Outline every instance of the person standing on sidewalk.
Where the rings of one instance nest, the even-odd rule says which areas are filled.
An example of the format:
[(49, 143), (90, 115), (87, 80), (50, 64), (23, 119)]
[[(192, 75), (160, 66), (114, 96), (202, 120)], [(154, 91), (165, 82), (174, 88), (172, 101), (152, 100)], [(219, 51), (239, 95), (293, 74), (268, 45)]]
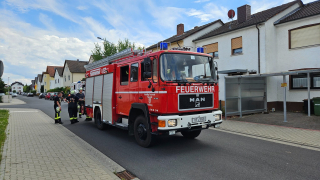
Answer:
[(72, 91), (71, 90), (71, 95), (66, 98), (66, 99), (68, 103), (68, 111), (71, 123), (72, 124), (79, 122), (77, 118), (77, 106), (79, 98), (73, 94), (76, 92)]
[(61, 120), (60, 114), (61, 108), (61, 99), (62, 95), (61, 92), (57, 94), (59, 95), (55, 97), (54, 100), (55, 117), (55, 124), (60, 123), (58, 124), (63, 124)]
[(83, 117), (82, 116), (82, 107), (84, 109), (85, 100), (85, 96), (82, 90), (82, 88), (80, 88), (79, 91), (80, 92), (75, 95), (79, 98), (79, 107), (80, 105), (79, 110), (79, 118)]

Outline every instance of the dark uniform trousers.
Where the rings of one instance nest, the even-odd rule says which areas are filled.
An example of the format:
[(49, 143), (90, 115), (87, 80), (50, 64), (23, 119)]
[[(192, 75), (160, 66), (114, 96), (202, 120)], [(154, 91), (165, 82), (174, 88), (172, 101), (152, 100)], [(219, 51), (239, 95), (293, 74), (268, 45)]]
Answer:
[(71, 122), (73, 120), (77, 120), (77, 106), (70, 106), (72, 107), (68, 107), (68, 111)]
[(55, 121), (57, 121), (61, 120), (60, 113), (60, 111), (57, 111), (56, 108), (57, 107), (54, 108), (55, 112)]

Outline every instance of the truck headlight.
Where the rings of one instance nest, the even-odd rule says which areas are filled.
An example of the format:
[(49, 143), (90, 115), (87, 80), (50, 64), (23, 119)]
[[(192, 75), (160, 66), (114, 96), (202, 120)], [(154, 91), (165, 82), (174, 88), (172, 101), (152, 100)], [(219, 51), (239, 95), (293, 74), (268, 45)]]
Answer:
[(177, 126), (177, 120), (175, 119), (171, 119), (169, 120), (168, 121), (168, 127), (173, 127)]
[(216, 120), (221, 120), (221, 116), (222, 115), (219, 114), (215, 115), (215, 120), (218, 121)]

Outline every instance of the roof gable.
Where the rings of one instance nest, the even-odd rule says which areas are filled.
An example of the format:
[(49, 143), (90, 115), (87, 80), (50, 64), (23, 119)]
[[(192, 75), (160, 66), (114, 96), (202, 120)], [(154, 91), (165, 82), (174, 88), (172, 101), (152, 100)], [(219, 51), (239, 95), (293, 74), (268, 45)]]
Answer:
[(57, 72), (60, 77), (64, 76), (63, 75), (63, 68), (65, 67), (62, 66), (60, 67), (55, 68), (55, 74)]
[(191, 35), (196, 33), (216, 23), (221, 23), (222, 25), (224, 24), (220, 19), (215, 21), (214, 21), (204, 25), (197, 27), (194, 28), (185, 32), (181, 35), (175, 35), (171, 37), (159, 42), (156, 44), (152, 45), (145, 49), (149, 50), (155, 48), (159, 46), (160, 42), (169, 42), (171, 43), (179, 41), (184, 39)]
[(55, 68), (59, 67), (63, 68), (63, 66), (47, 66), (46, 72), (51, 76), (49, 77), (54, 77), (55, 69)]
[(298, 1), (294, 1), (269, 9), (256, 13), (251, 15), (251, 19), (248, 20), (244, 22), (240, 23), (236, 20), (225, 23), (224, 25), (200, 37), (192, 41), (196, 41), (200, 40), (214, 36), (222, 34), (236, 30), (255, 25), (266, 21), (278, 14), (297, 3), (301, 3), (301, 1), (299, 0)]
[(292, 21), (300, 19), (309, 17), (311, 16), (320, 15), (320, 0), (319, 0), (303, 5), (303, 6), (298, 8), (292, 12), (291, 12), (287, 15), (283, 17), (274, 23), (275, 25)]
[(73, 73), (86, 73), (86, 69), (83, 67), (88, 64), (88, 61), (84, 61), (70, 60), (65, 60), (65, 64), (64, 64), (62, 72), (64, 72), (66, 65), (67, 65), (70, 72)]

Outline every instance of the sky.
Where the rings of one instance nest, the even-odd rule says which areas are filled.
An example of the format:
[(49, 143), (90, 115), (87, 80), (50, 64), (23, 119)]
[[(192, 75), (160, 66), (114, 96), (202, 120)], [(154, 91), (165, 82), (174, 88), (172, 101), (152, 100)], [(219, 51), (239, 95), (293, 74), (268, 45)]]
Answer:
[[(105, 38), (109, 41), (116, 43), (120, 39), (128, 38), (131, 42), (135, 42), (139, 46), (143, 46), (147, 47), (176, 34), (176, 25), (183, 22), (186, 31), (195, 27), (220, 19), (224, 22), (228, 22), (227, 11), (232, 8), (236, 11), (237, 7), (247, 4), (251, 5), (251, 12), (254, 13), (280, 5), (284, 3), (290, 2), (290, 0), (185, 0), (81, 0), (4, 0), (0, 2), (0, 59), (4, 64), (4, 72), (2, 79), (8, 84), (8, 76), (10, 84), (15, 81), (19, 81), (25, 84), (31, 84), (31, 80), (44, 71), (48, 65), (52, 65), (63, 66), (65, 60), (75, 60), (88, 61), (94, 47), (94, 43), (102, 43), (97, 37)], [(303, 0), (304, 4), (315, 0)]]

